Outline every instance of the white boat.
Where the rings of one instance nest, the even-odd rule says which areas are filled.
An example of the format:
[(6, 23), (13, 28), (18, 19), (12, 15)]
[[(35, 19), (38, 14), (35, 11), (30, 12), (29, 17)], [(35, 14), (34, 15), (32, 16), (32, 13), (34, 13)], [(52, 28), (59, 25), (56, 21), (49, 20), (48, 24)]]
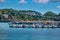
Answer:
[(18, 26), (19, 28), (23, 28), (21, 27), (24, 25), (20, 24)]
[(52, 28), (52, 25), (48, 25), (49, 28)]
[(11, 28), (55, 28), (60, 27), (59, 25), (51, 24), (49, 24), (45, 25), (47, 24), (36, 23), (32, 23), (22, 22), (24, 23), (20, 22), (22, 23), (16, 22), (10, 22), (9, 25)]

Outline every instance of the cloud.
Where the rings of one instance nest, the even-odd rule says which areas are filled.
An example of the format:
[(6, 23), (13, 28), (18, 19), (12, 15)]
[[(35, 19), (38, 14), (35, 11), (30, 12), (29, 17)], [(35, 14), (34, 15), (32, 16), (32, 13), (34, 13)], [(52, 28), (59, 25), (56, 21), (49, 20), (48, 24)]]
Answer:
[(60, 2), (60, 0), (50, 0), (50, 2)]
[(49, 2), (49, 0), (32, 0), (38, 3), (45, 3)]
[(24, 4), (28, 2), (24, 0), (20, 0), (19, 3), (20, 3)]
[(59, 8), (60, 8), (60, 4), (59, 6), (56, 7)]
[(0, 0), (0, 2), (5, 2), (5, 0)]

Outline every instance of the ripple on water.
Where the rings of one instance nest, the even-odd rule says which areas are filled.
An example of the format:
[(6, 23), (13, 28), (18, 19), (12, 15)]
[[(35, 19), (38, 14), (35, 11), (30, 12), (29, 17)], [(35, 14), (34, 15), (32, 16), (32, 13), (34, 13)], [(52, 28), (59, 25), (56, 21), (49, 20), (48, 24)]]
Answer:
[(56, 28), (57, 29), (53, 29), (49, 28), (50, 29), (44, 28), (36, 28), (38, 29), (32, 28), (9, 28), (9, 25), (6, 23), (7, 24), (3, 23), (4, 24), (0, 23), (0, 40), (60, 40), (60, 29)]

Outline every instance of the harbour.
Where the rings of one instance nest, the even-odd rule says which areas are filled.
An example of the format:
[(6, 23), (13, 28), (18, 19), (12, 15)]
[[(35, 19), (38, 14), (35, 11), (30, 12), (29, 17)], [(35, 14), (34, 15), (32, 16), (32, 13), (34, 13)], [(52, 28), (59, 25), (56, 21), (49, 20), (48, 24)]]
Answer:
[(21, 22), (16, 21), (14, 22), (9, 22), (9, 27), (12, 28), (60, 28), (60, 22), (50, 22), (46, 21), (48, 22), (44, 21), (46, 22), (33, 21), (19, 21)]
[(60, 0), (0, 0), (0, 40), (60, 40), (60, 6), (59, 3), (60, 5)]

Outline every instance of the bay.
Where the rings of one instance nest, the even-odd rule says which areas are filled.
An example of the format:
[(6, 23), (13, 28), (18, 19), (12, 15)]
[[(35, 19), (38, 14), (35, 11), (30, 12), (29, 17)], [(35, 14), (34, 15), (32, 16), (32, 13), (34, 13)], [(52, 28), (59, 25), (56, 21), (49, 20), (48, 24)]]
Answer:
[(9, 28), (9, 27), (8, 23), (0, 23), (0, 40), (60, 40), (60, 29), (58, 28), (53, 28), (55, 29), (49, 28), (50, 29), (46, 28)]

